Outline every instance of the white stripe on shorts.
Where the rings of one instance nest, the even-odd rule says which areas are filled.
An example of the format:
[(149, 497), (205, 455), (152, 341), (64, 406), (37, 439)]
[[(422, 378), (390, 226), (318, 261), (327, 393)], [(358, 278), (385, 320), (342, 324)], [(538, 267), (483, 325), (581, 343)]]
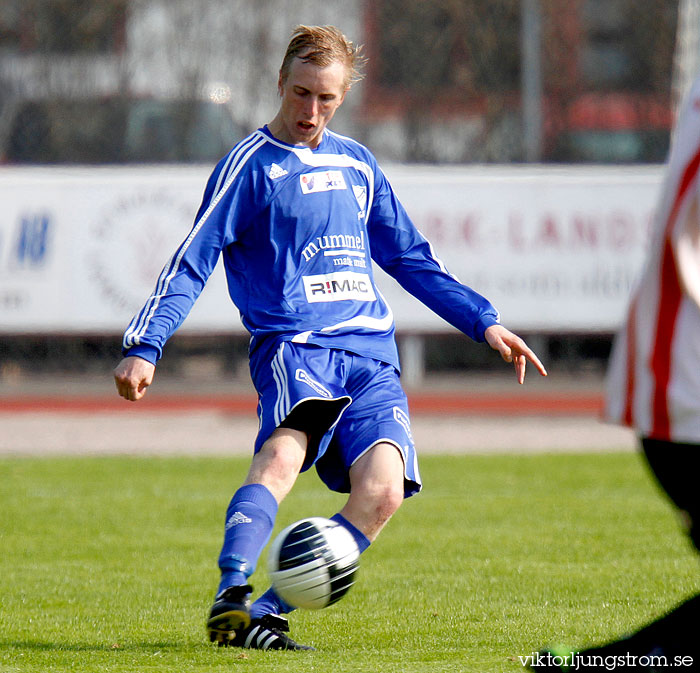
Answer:
[(289, 412), (289, 395), (287, 374), (284, 365), (284, 358), (283, 356), (285, 344), (283, 341), (277, 353), (272, 360), (271, 367), (277, 390), (277, 398), (274, 409), (274, 414), (275, 426), (279, 426)]

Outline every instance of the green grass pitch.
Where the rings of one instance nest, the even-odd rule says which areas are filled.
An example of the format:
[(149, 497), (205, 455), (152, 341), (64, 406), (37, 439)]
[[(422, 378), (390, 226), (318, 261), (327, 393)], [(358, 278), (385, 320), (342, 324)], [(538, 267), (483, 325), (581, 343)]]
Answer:
[[(523, 671), (518, 659), (549, 643), (565, 642), (579, 646), (617, 635), (662, 613), (700, 587), (697, 560), (677, 526), (674, 514), (635, 454), (423, 457), (424, 493), (408, 500), (362, 559), (357, 584), (341, 602), (324, 611), (300, 611), (292, 615), (292, 636), (319, 649), (312, 654), (218, 649), (207, 641), (203, 624), (218, 580), (216, 566), (226, 505), (247, 469), (248, 459), (192, 458), (2, 458), (0, 464), (0, 672), (63, 671), (196, 672), (239, 671), (427, 673)], [(276, 530), (303, 516), (332, 515), (343, 503), (342, 495), (328, 493), (313, 473), (303, 475), (279, 514)], [(267, 587), (263, 560), (252, 581), (260, 592)]]

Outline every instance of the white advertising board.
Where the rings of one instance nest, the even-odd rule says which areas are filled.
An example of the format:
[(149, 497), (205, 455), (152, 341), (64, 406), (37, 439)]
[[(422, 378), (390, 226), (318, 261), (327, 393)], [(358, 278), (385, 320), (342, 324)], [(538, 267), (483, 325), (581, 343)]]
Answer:
[[(465, 283), (488, 298), (501, 313), (502, 323), (519, 331), (566, 332), (615, 331), (623, 319), (630, 293), (644, 261), (648, 236), (662, 177), (661, 166), (638, 168), (603, 167), (529, 168), (481, 167), (437, 170), (397, 168), (386, 172), (415, 224), (431, 242), (447, 269)], [(392, 283), (384, 291), (397, 316), (397, 325), (405, 330), (428, 331), (440, 329), (441, 320)]]
[[(646, 240), (661, 177), (661, 168), (570, 168), (564, 169), (479, 167), (475, 168), (394, 167), (385, 170), (415, 224), (433, 244), (438, 256), (458, 278), (489, 298), (500, 311), (504, 323), (519, 331), (614, 331), (622, 319), (630, 290), (643, 262)], [(0, 332), (120, 333), (151, 292), (159, 271), (192, 226), (210, 168), (4, 168), (0, 170)], [(219, 266), (181, 330), (193, 332), (243, 332), (238, 315), (228, 298), (223, 271)], [(398, 328), (422, 333), (453, 329), (380, 273), (381, 289), (393, 307)]]
[[(52, 169), (1, 170), (0, 175), (0, 200), (3, 205), (0, 215), (0, 330), (6, 332), (121, 333), (152, 291), (160, 271), (190, 229), (199, 206), (209, 170), (196, 168), (130, 168)], [(228, 299), (223, 271), (218, 267), (186, 322), (186, 329), (193, 331), (243, 331), (237, 312)]]

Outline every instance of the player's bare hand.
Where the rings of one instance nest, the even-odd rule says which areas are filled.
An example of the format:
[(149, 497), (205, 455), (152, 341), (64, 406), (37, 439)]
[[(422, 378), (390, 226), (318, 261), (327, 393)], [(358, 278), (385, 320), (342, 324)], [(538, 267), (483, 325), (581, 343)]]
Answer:
[(547, 372), (537, 356), (527, 345), (524, 340), (511, 332), (501, 325), (493, 325), (485, 330), (485, 338), (488, 344), (495, 350), (499, 351), (503, 359), (507, 362), (512, 362), (515, 367), (517, 379), (520, 384), (524, 383), (526, 366), (528, 360), (532, 363), (542, 376), (547, 376)]
[(130, 401), (136, 401), (140, 399), (144, 396), (149, 385), (152, 383), (155, 371), (155, 365), (139, 357), (132, 356), (124, 358), (114, 370), (114, 378), (119, 395)]

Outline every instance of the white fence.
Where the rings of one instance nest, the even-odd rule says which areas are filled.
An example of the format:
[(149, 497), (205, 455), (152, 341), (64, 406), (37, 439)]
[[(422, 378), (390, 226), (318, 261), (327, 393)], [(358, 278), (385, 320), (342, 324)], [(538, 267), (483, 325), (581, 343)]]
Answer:
[[(388, 166), (386, 172), (409, 213), (451, 272), (489, 298), (500, 310), (504, 324), (519, 331), (562, 332), (614, 331), (621, 321), (633, 282), (643, 262), (649, 224), (654, 210), (662, 170), (657, 166), (638, 168), (584, 168), (480, 167), (452, 168)], [(68, 333), (119, 334), (150, 293), (160, 269), (191, 226), (210, 168), (204, 167), (72, 168), (1, 168), (0, 176), (0, 333)], [(244, 330), (227, 296), (223, 272), (219, 267), (181, 330), (192, 332), (239, 332)], [(382, 290), (393, 308), (400, 331), (429, 333), (452, 329), (380, 273)]]

